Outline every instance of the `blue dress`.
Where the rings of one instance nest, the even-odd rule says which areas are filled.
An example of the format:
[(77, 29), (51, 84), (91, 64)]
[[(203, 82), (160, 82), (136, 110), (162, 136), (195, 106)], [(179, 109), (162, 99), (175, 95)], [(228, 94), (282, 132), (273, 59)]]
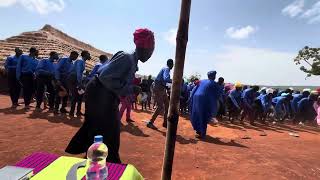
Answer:
[(202, 80), (199, 84), (199, 85), (194, 88), (191, 95), (191, 114), (190, 116), (192, 125), (195, 131), (199, 132), (203, 136), (207, 135), (206, 134), (207, 125), (211, 118), (215, 116), (217, 113), (217, 102), (220, 97), (222, 94), (222, 90), (218, 84), (213, 80), (206, 79), (208, 80)]

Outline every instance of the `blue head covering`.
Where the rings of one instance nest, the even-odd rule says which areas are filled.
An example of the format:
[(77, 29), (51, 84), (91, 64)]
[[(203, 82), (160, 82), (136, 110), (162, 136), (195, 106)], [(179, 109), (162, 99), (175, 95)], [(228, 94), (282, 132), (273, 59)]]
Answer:
[(207, 74), (208, 78), (212, 80), (215, 80), (216, 76), (216, 73), (218, 72), (214, 71), (209, 71)]

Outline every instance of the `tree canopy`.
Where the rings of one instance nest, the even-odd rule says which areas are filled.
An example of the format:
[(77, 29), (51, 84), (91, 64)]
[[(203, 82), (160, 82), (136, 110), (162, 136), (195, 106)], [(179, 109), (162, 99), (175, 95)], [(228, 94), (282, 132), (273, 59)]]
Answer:
[[(300, 70), (306, 73), (307, 73), (307, 77), (309, 77), (313, 75), (320, 75), (320, 48), (312, 48), (307, 46), (302, 49), (299, 52), (297, 56), (298, 57), (295, 57), (294, 61), (296, 64), (297, 65), (301, 65)], [(306, 65), (303, 65), (304, 64)]]

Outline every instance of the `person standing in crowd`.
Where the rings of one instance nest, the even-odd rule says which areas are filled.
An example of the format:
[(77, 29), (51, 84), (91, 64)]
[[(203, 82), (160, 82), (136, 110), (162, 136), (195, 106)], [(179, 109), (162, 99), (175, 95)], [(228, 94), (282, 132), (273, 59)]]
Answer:
[(182, 80), (181, 88), (180, 99), (180, 113), (183, 114), (187, 113), (187, 103), (189, 96), (188, 88), (186, 82), (185, 84), (184, 80)]
[(29, 55), (21, 55), (19, 59), (18, 60), (16, 70), (16, 77), (18, 81), (21, 81), (23, 90), (23, 94), (25, 106), (26, 111), (30, 108), (29, 106), (31, 102), (32, 97), (34, 90), (34, 74), (37, 66), (36, 53), (37, 49), (35, 47), (31, 47), (29, 51)]
[(231, 90), (231, 91), (227, 98), (226, 105), (227, 103), (227, 108), (229, 112), (229, 120), (233, 123), (235, 118), (237, 118), (241, 112), (241, 95), (242, 87), (241, 83), (237, 82), (236, 84), (235, 82), (235, 89)]
[(140, 88), (141, 78), (135, 77), (134, 78), (132, 82), (133, 86), (132, 89), (134, 90), (130, 92), (132, 92), (131, 97), (132, 109), (137, 110), (137, 98), (140, 93), (141, 89)]
[(93, 79), (94, 76), (98, 74), (98, 72), (99, 68), (103, 65), (108, 61), (108, 57), (105, 55), (100, 55), (99, 58), (100, 62), (96, 64), (90, 73), (87, 77), (87, 81), (91, 81), (89, 80)]
[(4, 66), (7, 73), (8, 81), (9, 92), (12, 104), (12, 108), (16, 108), (18, 105), (18, 101), (20, 95), (21, 87), (21, 86), (19, 82), (16, 77), (16, 70), (18, 61), (20, 57), (23, 53), (19, 48), (15, 48), (15, 54), (16, 55), (7, 57)]
[(151, 128), (155, 128), (153, 124), (156, 119), (160, 113), (163, 113), (164, 120), (162, 125), (166, 128), (167, 126), (167, 118), (169, 103), (169, 99), (166, 90), (168, 89), (167, 84), (167, 83), (171, 83), (172, 81), (170, 77), (170, 70), (174, 67), (174, 63), (172, 59), (168, 59), (167, 62), (167, 67), (162, 68), (160, 72), (158, 74), (155, 80), (155, 85), (153, 90), (155, 101), (157, 105), (157, 107), (151, 118), (147, 123), (147, 127)]
[[(315, 120), (316, 121), (315, 124), (319, 126), (320, 126), (320, 96), (318, 96), (317, 100), (314, 105), (314, 108), (317, 113), (317, 116)], [(320, 89), (317, 89), (318, 95), (320, 94), (320, 90), (319, 92)]]
[(225, 115), (225, 104), (226, 96), (226, 92), (224, 92), (225, 88), (224, 90), (224, 79), (223, 77), (219, 77), (218, 80), (218, 84), (220, 87), (223, 93), (218, 100), (218, 106), (217, 110), (218, 110), (217, 114), (217, 118), (222, 119), (222, 116)]
[(275, 114), (274, 115), (276, 120), (280, 122), (284, 122), (287, 112), (288, 108), (287, 106), (288, 106), (290, 101), (289, 94), (285, 93), (282, 93), (281, 96), (276, 97), (272, 99), (272, 102), (274, 105)]
[(314, 104), (316, 101), (318, 97), (317, 92), (312, 92), (309, 96), (301, 99), (298, 103), (298, 115), (297, 119), (300, 121), (299, 124), (300, 125), (304, 125), (305, 122), (308, 121), (313, 123), (313, 120), (314, 122), (317, 116), (317, 113), (315, 109), (314, 108)]
[(148, 98), (148, 93), (150, 90), (147, 79), (143, 79), (140, 85), (141, 91), (141, 98), (140, 102), (142, 107), (142, 111), (145, 110), (147, 110)]
[(267, 87), (262, 87), (259, 92), (260, 95), (265, 95), (266, 93)]
[(57, 83), (56, 82), (57, 87), (57, 91), (62, 90), (60, 89), (66, 90), (67, 94), (66, 96), (62, 97), (61, 98), (58, 94), (60, 93), (57, 93), (54, 112), (57, 113), (59, 112), (59, 108), (62, 100), (62, 104), (60, 110), (61, 113), (67, 113), (66, 107), (67, 107), (68, 96), (69, 92), (68, 85), (68, 78), (72, 70), (73, 66), (73, 61), (77, 59), (79, 55), (78, 52), (74, 51), (72, 51), (69, 57), (61, 58), (56, 66), (56, 71), (55, 76)]
[(191, 96), (190, 97), (191, 108), (190, 110), (191, 114), (190, 115), (191, 121), (193, 128), (196, 132), (196, 137), (200, 139), (202, 139), (206, 137), (207, 124), (212, 121), (216, 115), (217, 111), (217, 104), (218, 100), (222, 94), (222, 90), (219, 84), (214, 81), (216, 77), (216, 71), (212, 71), (208, 72), (208, 79), (200, 81), (199, 85), (196, 86), (192, 92)]
[(85, 65), (86, 61), (91, 59), (91, 54), (87, 51), (85, 50), (81, 52), (81, 55), (82, 59), (79, 59), (75, 61), (72, 69), (68, 78), (70, 95), (71, 97), (71, 106), (69, 114), (70, 117), (74, 117), (75, 110), (76, 104), (77, 106), (77, 114), (76, 112), (77, 117), (79, 117), (84, 114), (81, 113), (81, 108), (84, 90), (85, 88), (82, 82), (83, 78), (83, 73), (85, 69)]
[(311, 89), (303, 89), (302, 94), (293, 94), (293, 98), (290, 105), (291, 105), (291, 109), (293, 113), (293, 120), (295, 124), (296, 122), (296, 117), (298, 113), (298, 102), (302, 99), (308, 97), (310, 95)]
[(54, 61), (58, 60), (59, 58), (58, 53), (54, 51), (51, 51), (49, 55), (49, 59), (44, 59), (40, 61), (36, 69), (36, 75), (37, 87), (36, 96), (37, 102), (36, 109), (40, 110), (41, 104), (42, 104), (45, 91), (45, 87), (46, 88), (49, 94), (48, 101), (49, 99), (49, 110), (53, 111), (54, 109), (55, 90), (54, 87), (54, 78), (55, 72)]
[(151, 75), (149, 75), (148, 78), (147, 82), (148, 86), (147, 96), (148, 94), (147, 102), (149, 110), (151, 110), (151, 106), (152, 94), (151, 90), (153, 82), (155, 81), (153, 80)]
[(134, 42), (136, 45), (136, 49), (134, 53), (129, 54), (121, 51), (115, 54), (111, 59), (109, 63), (103, 65), (99, 70), (99, 76), (91, 80), (87, 86), (86, 92), (85, 115), (85, 119), (83, 125), (71, 140), (65, 151), (72, 154), (78, 154), (86, 152), (89, 147), (92, 143), (95, 135), (103, 135), (103, 142), (108, 146), (108, 155), (107, 160), (108, 162), (119, 163), (121, 162), (119, 154), (120, 140), (120, 122), (118, 105), (119, 107), (119, 92), (131, 85), (137, 69), (138, 60), (145, 62), (150, 58), (153, 53), (155, 42), (153, 32), (147, 29), (137, 29), (134, 34)]
[(270, 112), (271, 112), (272, 104), (273, 93), (273, 89), (269, 88), (270, 89), (265, 89), (265, 92), (258, 97), (257, 99), (259, 103), (261, 106), (261, 111), (257, 113), (261, 113), (262, 114), (256, 114), (256, 116), (258, 116), (260, 115), (263, 123), (265, 123), (265, 120)]
[(241, 121), (243, 124), (243, 119), (247, 117), (251, 124), (253, 124), (254, 120), (253, 113), (253, 106), (252, 108), (255, 98), (257, 97), (257, 93), (259, 89), (259, 86), (254, 86), (251, 88), (247, 89), (243, 91), (242, 96), (243, 108), (243, 112), (241, 117)]

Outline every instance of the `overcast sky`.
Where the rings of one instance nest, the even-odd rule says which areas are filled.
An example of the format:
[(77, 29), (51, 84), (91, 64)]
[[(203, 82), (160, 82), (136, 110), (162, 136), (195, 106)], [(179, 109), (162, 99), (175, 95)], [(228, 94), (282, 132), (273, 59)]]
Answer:
[[(293, 59), (299, 50), (305, 46), (319, 47), (320, 39), (320, 0), (248, 0), (244, 1), (236, 0), (193, 0), (191, 10), (190, 29), (185, 68), (185, 76), (195, 73), (200, 73), (204, 79), (207, 71), (218, 70), (218, 76), (225, 77), (227, 82), (239, 81), (244, 83), (274, 85), (320, 85), (320, 77), (314, 77), (305, 79), (306, 75), (293, 63)], [(80, 0), (0, 0), (0, 17), (1, 23), (0, 40), (22, 32), (40, 29), (45, 24), (50, 24), (74, 37), (89, 43), (98, 48), (111, 53), (121, 50), (132, 51), (134, 47), (132, 34), (137, 27), (147, 27), (155, 32), (156, 40), (156, 48), (153, 56), (148, 62), (139, 64), (139, 74), (157, 74), (168, 58), (175, 58), (175, 37), (180, 7), (180, 0), (163, 0), (159, 1), (149, 0), (92, 0), (88, 1)]]

